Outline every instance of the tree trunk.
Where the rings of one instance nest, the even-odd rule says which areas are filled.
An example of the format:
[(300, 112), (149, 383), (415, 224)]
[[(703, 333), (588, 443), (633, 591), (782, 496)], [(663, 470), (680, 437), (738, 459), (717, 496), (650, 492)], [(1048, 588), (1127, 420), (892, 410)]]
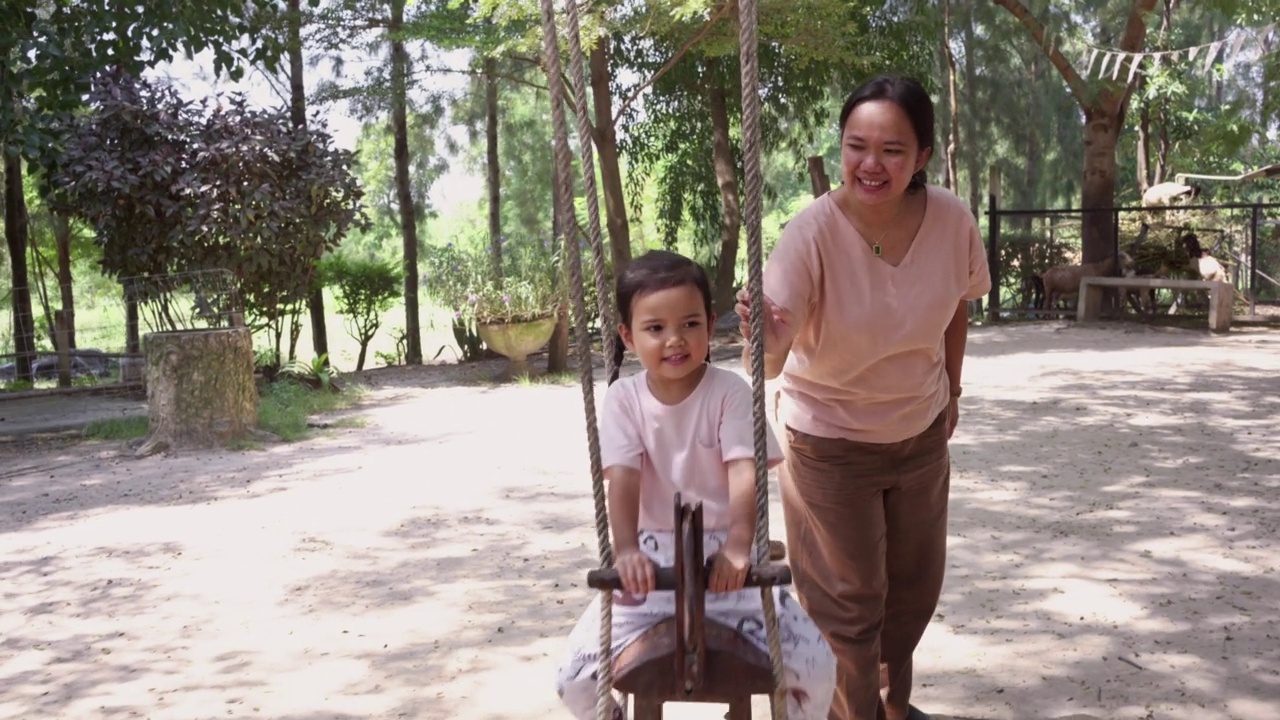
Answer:
[(712, 124), (712, 146), (715, 175), (721, 198), (722, 224), (722, 236), (715, 280), (713, 308), (718, 315), (732, 311), (734, 300), (734, 278), (741, 223), (740, 202), (735, 164), (732, 152), (725, 86), (722, 80), (716, 78), (713, 70), (709, 96), (709, 102)]
[[(974, 58), (974, 54), (971, 50), (965, 52), (964, 65), (966, 105), (969, 109), (965, 116), (967, 122), (966, 133), (971, 140), (977, 137), (975, 115), (977, 104), (977, 70)], [(976, 217), (980, 217), (981, 189), (985, 184), (981, 176), (982, 171), (979, 153), (973, 148), (966, 150), (967, 172), (969, 181), (968, 198), (971, 211)], [(963, 26), (963, 47), (972, 49), (975, 45), (973, 9), (970, 7), (967, 19)]]
[(392, 118), (394, 138), (394, 155), (396, 187), (403, 241), (404, 294), (406, 319), (405, 335), (406, 343), (406, 364), (419, 365), (423, 360), (418, 303), (418, 245), (415, 209), (411, 190), (407, 130), (407, 89), (408, 55), (400, 34), (403, 27), (405, 0), (391, 0), (391, 22), (388, 28), (391, 45)]
[[(295, 128), (303, 129), (307, 128), (303, 48), (301, 37), (302, 16), (300, 4), (302, 0), (287, 0), (289, 76), (290, 80), (290, 103), (291, 121)], [(329, 365), (327, 337), (327, 329), (323, 289), (323, 285), (316, 281), (308, 297), (308, 302), (314, 351), (316, 358), (321, 358), (325, 367)]]
[(490, 259), (493, 265), (494, 277), (501, 283), (503, 274), (500, 209), (500, 174), (498, 144), (498, 104), (497, 63), (495, 58), (489, 57), (484, 60), (486, 115), (486, 158), (488, 201), (488, 216), (490, 251)]
[(60, 303), (65, 323), (65, 331), (68, 343), (68, 349), (76, 349), (76, 344), (73, 281), (71, 265), (71, 245), (72, 237), (69, 220), (63, 215), (53, 212), (53, 220), (57, 257), (57, 274), (60, 291)]
[[(568, 368), (570, 315), (571, 309), (568, 293), (562, 293), (563, 300), (557, 311), (557, 322), (548, 346), (547, 374), (557, 374), (566, 372)], [(561, 191), (562, 185), (559, 178), (559, 166), (552, 157), (551, 173), (553, 229), (556, 240), (564, 240), (564, 252), (569, 252), (574, 247), (570, 244), (574, 235), (571, 225), (566, 224), (561, 212)], [(569, 273), (566, 267), (560, 276), (567, 288), (569, 280)], [(609, 337), (609, 328), (602, 332), (602, 337)], [(580, 332), (586, 332), (586, 328), (582, 328)]]
[(610, 40), (606, 34), (600, 38), (590, 52), (589, 67), (595, 117), (594, 136), (605, 204), (607, 229), (609, 236), (614, 276), (631, 260), (629, 224), (620, 167), (616, 131), (612, 114), (611, 75), (609, 66)]
[(136, 453), (143, 456), (172, 449), (198, 449), (215, 447), (254, 436), (257, 422), (258, 397), (254, 379), (254, 358), (250, 331), (243, 327), (206, 330), (151, 333), (145, 337), (147, 389), (150, 433)]
[(957, 165), (955, 155), (959, 146), (959, 117), (957, 97), (957, 66), (950, 42), (951, 30), (951, 12), (952, 0), (942, 0), (943, 8), (943, 48), (947, 67), (948, 89), (949, 130), (946, 151), (946, 178), (945, 185), (954, 192), (958, 192), (958, 184)]
[(1082, 263), (1091, 263), (1100, 261), (1111, 255), (1115, 239), (1113, 213), (1116, 172), (1116, 150), (1120, 129), (1120, 119), (1115, 112), (1104, 107), (1085, 107), (1082, 207), (1085, 211), (1082, 226)]
[(811, 183), (811, 191), (814, 197), (818, 198), (830, 191), (830, 180), (825, 170), (824, 158), (821, 156), (809, 156), (807, 159), (807, 168)]
[(15, 154), (4, 158), (5, 177), (4, 181), (5, 233), (10, 259), (12, 283), (11, 290), (15, 355), (15, 379), (19, 381), (32, 381), (35, 356), (35, 334), (27, 267), (28, 223), (24, 192), (21, 157)]
[[(1024, 180), (1013, 194), (1020, 207), (1030, 209), (1038, 206), (1036, 191), (1040, 180), (1043, 140), (1039, 132), (1040, 125), (1035, 122), (1024, 123), (1026, 145), (1024, 152)], [(1028, 97), (1028, 117), (1037, 119), (1048, 118), (1042, 107), (1042, 97), (1038, 92), (1044, 81), (1043, 65), (1038, 57), (1031, 61), (1028, 71), (1028, 85), (1032, 90)], [(1010, 229), (1030, 234), (1033, 218), (1029, 215), (1006, 218)]]
[[(1137, 129), (1136, 150), (1136, 169), (1139, 197), (1153, 184), (1150, 163), (1150, 126), (1151, 122), (1150, 105), (1149, 101), (1143, 100), (1141, 104)], [(1145, 77), (1141, 77), (1138, 87), (1142, 88), (1146, 82)]]

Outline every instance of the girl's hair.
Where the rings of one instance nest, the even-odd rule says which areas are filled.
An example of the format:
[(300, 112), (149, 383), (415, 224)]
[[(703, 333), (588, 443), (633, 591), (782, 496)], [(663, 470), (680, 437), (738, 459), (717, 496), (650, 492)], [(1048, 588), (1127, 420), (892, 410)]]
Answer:
[[(686, 286), (693, 286), (698, 290), (703, 300), (706, 316), (709, 323), (712, 313), (712, 297), (709, 280), (705, 271), (699, 264), (680, 254), (663, 250), (651, 250), (627, 263), (617, 279), (615, 292), (620, 324), (630, 327), (632, 322), (632, 306), (637, 299), (657, 291)], [(617, 379), (619, 366), (626, 347), (619, 333), (615, 338), (615, 371), (609, 379), (610, 384)], [(710, 362), (710, 351), (705, 361)]]
[[(867, 101), (886, 100), (892, 102), (904, 111), (913, 128), (920, 151), (934, 147), (935, 117), (932, 100), (922, 84), (914, 78), (894, 75), (881, 75), (868, 80), (855, 89), (846, 100), (839, 117), (839, 131), (842, 137), (848, 118), (857, 106)], [(926, 175), (923, 168), (909, 181), (908, 192), (920, 189), (926, 185)]]

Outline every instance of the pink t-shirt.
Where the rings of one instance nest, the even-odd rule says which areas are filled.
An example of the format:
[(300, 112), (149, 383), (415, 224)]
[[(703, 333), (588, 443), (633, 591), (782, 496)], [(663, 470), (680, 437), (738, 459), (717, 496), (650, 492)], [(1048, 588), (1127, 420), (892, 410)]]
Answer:
[(788, 426), (811, 435), (874, 443), (893, 443), (912, 437), (925, 430), (950, 401), (944, 362), (944, 333), (960, 302), (987, 294), (991, 285), (985, 252), (974, 216), (958, 197), (943, 188), (928, 186), (926, 210), (920, 229), (903, 261), (896, 268), (875, 256), (829, 194), (817, 199), (790, 221), (764, 267), (764, 295), (796, 315), (799, 330), (781, 377), (780, 419)]
[[(673, 495), (680, 491), (685, 502), (702, 501), (704, 530), (729, 529), (727, 462), (755, 456), (751, 387), (744, 378), (730, 371), (709, 365), (696, 389), (678, 405), (661, 404), (649, 390), (645, 372), (617, 380), (608, 388), (600, 418), (600, 443), (603, 469), (621, 465), (641, 471), (639, 529), (673, 531)], [(771, 468), (782, 459), (779, 445), (766, 424), (767, 454)]]

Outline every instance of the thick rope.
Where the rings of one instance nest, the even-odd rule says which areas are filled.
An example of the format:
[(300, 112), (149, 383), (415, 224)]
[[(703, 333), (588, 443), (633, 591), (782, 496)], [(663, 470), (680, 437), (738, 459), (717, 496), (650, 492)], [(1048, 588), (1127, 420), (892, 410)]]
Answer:
[[(572, 204), (573, 192), (567, 127), (563, 107), (564, 89), (561, 83), (561, 66), (552, 0), (540, 0), (545, 58), (551, 101), (554, 153), (558, 187), (558, 213), (562, 225), (558, 229), (569, 264), (574, 320), (577, 338), (577, 353), (586, 422), (596, 517), (597, 537), (602, 567), (612, 567), (613, 559), (609, 536), (602, 467), (594, 395), (594, 377), (583, 287), (580, 249), (569, 231), (574, 214)], [(612, 645), (612, 593), (604, 590), (601, 597), (600, 658), (597, 688), (597, 719), (608, 720), (611, 708), (613, 676)], [(591, 174), (589, 167), (583, 176)]]
[[(742, 125), (745, 191), (744, 216), (746, 221), (748, 261), (748, 286), (750, 290), (750, 324), (752, 336), (752, 375), (757, 514), (756, 539), (756, 563), (767, 563), (769, 533), (767, 429), (764, 368), (764, 334), (762, 222), (762, 177), (760, 163), (761, 132), (758, 69), (757, 9), (755, 0), (739, 0), (739, 26), (742, 104)], [(772, 587), (761, 587), (761, 596), (774, 681), (772, 712), (773, 720), (783, 720), (786, 714), (786, 681)]]
[(617, 327), (614, 317), (614, 304), (607, 280), (596, 183), (592, 128), (587, 112), (583, 51), (581, 46), (579, 15), (576, 0), (566, 0), (567, 31), (570, 54), (571, 74), (574, 96), (585, 193), (589, 219), (589, 240), (593, 255), (593, 272), (597, 295), (601, 332), (602, 350), (606, 360), (606, 377), (613, 379), (621, 362), (616, 343), (609, 341)]

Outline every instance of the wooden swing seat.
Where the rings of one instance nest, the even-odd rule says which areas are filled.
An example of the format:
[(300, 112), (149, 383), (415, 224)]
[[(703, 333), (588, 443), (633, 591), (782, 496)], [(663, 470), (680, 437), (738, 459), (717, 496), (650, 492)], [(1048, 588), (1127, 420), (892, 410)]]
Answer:
[[(651, 627), (619, 653), (613, 663), (614, 690), (634, 696), (633, 720), (662, 720), (664, 702), (716, 703), (729, 705), (728, 720), (751, 720), (751, 695), (773, 695), (774, 681), (770, 657), (734, 628), (705, 618), (705, 596), (710, 565), (703, 561), (701, 502), (691, 506), (675, 496), (675, 567), (655, 569), (657, 590), (675, 590), (675, 616)], [(785, 565), (772, 563), (749, 568), (746, 586), (758, 587), (789, 584), (791, 570)], [(588, 573), (588, 586), (597, 589), (622, 589), (617, 573), (612, 570), (593, 570)], [(786, 547), (775, 541), (770, 543), (769, 560), (782, 560)]]

